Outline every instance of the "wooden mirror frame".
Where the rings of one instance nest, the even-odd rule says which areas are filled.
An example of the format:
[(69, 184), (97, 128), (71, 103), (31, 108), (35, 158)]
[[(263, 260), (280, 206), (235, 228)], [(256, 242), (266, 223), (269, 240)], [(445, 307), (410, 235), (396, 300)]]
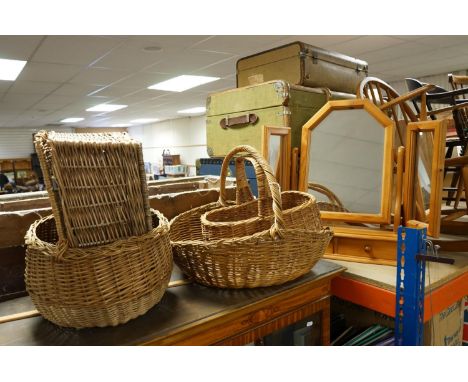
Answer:
[(392, 120), (385, 115), (381, 110), (370, 101), (366, 99), (356, 99), (352, 100), (347, 100), (329, 101), (302, 127), (301, 151), (299, 185), (299, 191), (308, 192), (309, 150), (312, 132), (329, 114), (335, 111), (344, 110), (363, 109), (375, 119), (378, 124), (384, 129), (384, 136), (383, 159), (381, 198), (381, 208), (379, 214), (371, 214), (351, 212), (341, 212), (321, 211), (321, 215), (322, 219), (327, 220), (361, 223), (391, 224), (391, 216), (392, 198), (388, 195), (392, 195), (393, 179), (393, 145), (395, 126)]
[(262, 155), (268, 162), (269, 158), (269, 146), (270, 136), (280, 136), (280, 141), (279, 156), (281, 160), (281, 165), (276, 174), (275, 174), (282, 190), (289, 190), (291, 186), (291, 127), (278, 127), (263, 125), (262, 142)]
[[(445, 144), (447, 124), (447, 120), (434, 120), (408, 123), (406, 130), (406, 153), (404, 187), (404, 194), (403, 207), (406, 225), (409, 227), (419, 227), (423, 226), (427, 227), (427, 234), (432, 237), (437, 238), (440, 234), (441, 212), (443, 180), (444, 176)], [(429, 206), (430, 211), (427, 223), (415, 220), (413, 204), (414, 202), (414, 188), (417, 183), (415, 181), (417, 175), (416, 171), (417, 137), (420, 132), (433, 134), (433, 148), (431, 170), (431, 192)]]

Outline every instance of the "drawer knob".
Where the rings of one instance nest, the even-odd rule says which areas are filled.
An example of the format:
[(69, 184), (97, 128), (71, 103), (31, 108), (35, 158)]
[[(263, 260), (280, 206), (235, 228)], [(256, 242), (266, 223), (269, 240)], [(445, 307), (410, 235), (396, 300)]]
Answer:
[(366, 253), (370, 253), (372, 251), (372, 247), (370, 245), (366, 245), (364, 246), (364, 250)]

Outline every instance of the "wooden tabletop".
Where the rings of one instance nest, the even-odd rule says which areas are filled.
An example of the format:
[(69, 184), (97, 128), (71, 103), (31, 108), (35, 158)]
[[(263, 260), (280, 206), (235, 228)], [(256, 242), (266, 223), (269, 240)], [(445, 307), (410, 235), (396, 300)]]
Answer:
[[(125, 324), (114, 327), (84, 329), (78, 330), (59, 327), (40, 317), (34, 317), (0, 324), (0, 345), (131, 345), (152, 343), (180, 334), (190, 328), (201, 327), (211, 322), (217, 322), (228, 316), (252, 306), (258, 305), (273, 298), (287, 298), (295, 291), (304, 291), (331, 279), (344, 271), (344, 267), (329, 261), (321, 260), (316, 265), (309, 273), (291, 282), (278, 286), (263, 288), (233, 290), (210, 288), (195, 284), (183, 285), (168, 289), (161, 302), (151, 309), (144, 315)], [(0, 317), (35, 309), (29, 297), (24, 297), (0, 303)], [(172, 279), (180, 279), (181, 275), (175, 272)]]

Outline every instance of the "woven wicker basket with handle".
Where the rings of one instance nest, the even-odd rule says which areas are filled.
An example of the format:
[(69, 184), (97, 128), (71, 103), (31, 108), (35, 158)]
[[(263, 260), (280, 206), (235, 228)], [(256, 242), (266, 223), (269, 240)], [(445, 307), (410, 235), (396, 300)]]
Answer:
[[(282, 199), (279, 187), (268, 164), (254, 149), (248, 146), (239, 146), (232, 150), (228, 157), (244, 151), (265, 169), (266, 184), (271, 195), (273, 216), (272, 222), (268, 228), (245, 236), (207, 240), (203, 236), (200, 218), (207, 212), (213, 210), (220, 203), (214, 203), (185, 212), (174, 218), (170, 224), (170, 234), (175, 262), (187, 276), (204, 285), (225, 288), (253, 288), (281, 284), (294, 279), (308, 272), (323, 255), (334, 233), (328, 229), (314, 229), (320, 225), (315, 219), (305, 228), (292, 228), (285, 224), (282, 206)], [(259, 210), (255, 208), (255, 214)]]
[(154, 228), (146, 234), (117, 241), (106, 245), (84, 248), (67, 248), (63, 241), (59, 241), (54, 217), (51, 215), (34, 222), (25, 236), (27, 245), (25, 278), (27, 290), (38, 311), (47, 319), (60, 326), (77, 328), (113, 326), (124, 323), (144, 313), (160, 301), (168, 285), (173, 265), (171, 249), (168, 232), (169, 226), (167, 219), (157, 211), (151, 209)]
[[(203, 236), (207, 240), (214, 240), (222, 238), (239, 237), (253, 234), (270, 228), (274, 221), (273, 201), (268, 182), (276, 182), (270, 167), (263, 157), (252, 148), (245, 145), (243, 149), (248, 153), (246, 159), (252, 162), (255, 169), (259, 195), (258, 199), (253, 199), (244, 170), (242, 157), (236, 160), (237, 196), (242, 195), (243, 199), (237, 198), (237, 205), (220, 208), (205, 213), (201, 218)], [(282, 213), (285, 226), (291, 229), (296, 228), (317, 231), (322, 229), (319, 211), (314, 196), (299, 191), (287, 191), (281, 193)], [(222, 206), (227, 206), (225, 182), (227, 174), (228, 165), (232, 157), (240, 151), (233, 149), (224, 159), (221, 171), (220, 197), (218, 203)]]

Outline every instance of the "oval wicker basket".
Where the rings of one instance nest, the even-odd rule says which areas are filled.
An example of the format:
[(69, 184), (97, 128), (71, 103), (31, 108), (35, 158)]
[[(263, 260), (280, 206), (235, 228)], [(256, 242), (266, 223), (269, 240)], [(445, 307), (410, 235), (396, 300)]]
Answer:
[[(199, 283), (209, 286), (228, 288), (245, 288), (262, 287), (281, 284), (294, 279), (308, 272), (323, 255), (333, 234), (329, 229), (290, 228), (286, 225), (283, 216), (281, 196), (278, 185), (271, 172), (269, 166), (266, 162), (261, 164), (266, 169), (265, 174), (272, 199), (273, 223), (266, 229), (247, 236), (209, 240), (204, 239), (200, 218), (206, 213), (218, 207), (220, 203), (214, 203), (193, 209), (181, 214), (173, 219), (170, 224), (170, 234), (173, 251), (174, 261), (188, 277)], [(230, 152), (234, 154), (247, 151), (252, 157), (259, 155), (250, 146), (239, 146)], [(310, 221), (308, 227), (318, 227), (315, 214), (314, 221)], [(261, 161), (262, 157), (254, 159)]]
[[(241, 201), (237, 200), (237, 205), (219, 208), (208, 212), (201, 216), (202, 231), (204, 239), (209, 240), (247, 236), (270, 228), (274, 222), (273, 202), (268, 181), (277, 183), (270, 167), (264, 158), (254, 149), (247, 146), (241, 146), (231, 151), (224, 159), (220, 176), (220, 196), (218, 202), (221, 206), (227, 206), (225, 184), (229, 162), (235, 154), (244, 151), (248, 153), (248, 160), (252, 162), (256, 173), (259, 197), (254, 200), (249, 188), (248, 182), (245, 178), (245, 171), (237, 166), (240, 161), (236, 160), (236, 195), (249, 195), (250, 197), (244, 197)], [(296, 228), (317, 231), (322, 229), (319, 210), (314, 196), (298, 191), (287, 191), (281, 193), (282, 213), (285, 226), (291, 229)]]
[(168, 232), (170, 227), (167, 220), (159, 211), (152, 210), (153, 229), (146, 234), (100, 246), (85, 248), (67, 248), (64, 242), (59, 242), (54, 217), (51, 215), (41, 219), (32, 224), (25, 237), (27, 246), (25, 279), (27, 290), (38, 311), (47, 319), (60, 326), (77, 328), (113, 326), (124, 323), (143, 314), (160, 301), (169, 283), (173, 264)]

